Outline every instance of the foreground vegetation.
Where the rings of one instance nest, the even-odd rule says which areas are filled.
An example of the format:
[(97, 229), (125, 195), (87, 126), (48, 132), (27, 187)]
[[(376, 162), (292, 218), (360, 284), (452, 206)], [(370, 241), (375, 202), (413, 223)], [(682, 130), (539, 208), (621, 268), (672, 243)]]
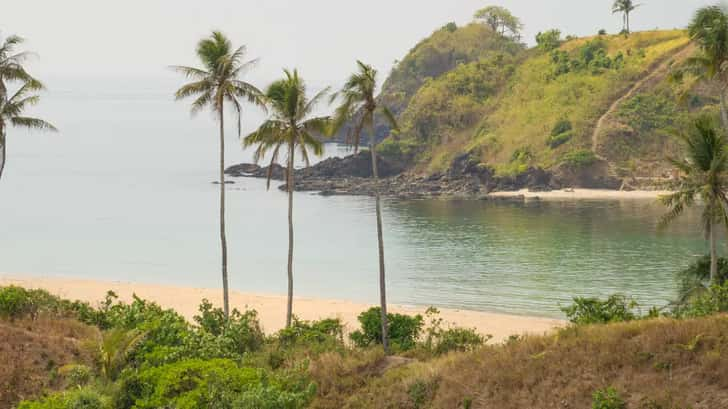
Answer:
[(138, 298), (126, 305), (110, 292), (99, 306), (61, 299), (42, 290), (28, 290), (17, 287), (0, 287), (0, 337), (8, 341), (0, 345), (0, 359), (11, 364), (0, 368), (0, 406), (27, 409), (140, 408), (371, 408), (484, 408), (565, 407), (628, 408), (716, 408), (728, 399), (728, 343), (728, 261), (721, 259), (715, 285), (708, 289), (710, 261), (705, 257), (679, 275), (680, 296), (673, 306), (645, 311), (624, 295), (603, 300), (578, 298), (564, 310), (573, 325), (542, 336), (511, 337), (504, 345), (488, 345), (489, 338), (470, 329), (447, 326), (432, 307), (425, 316), (388, 315), (388, 327), (393, 355), (387, 357), (381, 347), (382, 335), (381, 309), (375, 307), (359, 315), (360, 329), (347, 334), (338, 319), (304, 322), (294, 318), (291, 326), (269, 336), (263, 334), (255, 311), (232, 311), (227, 321), (223, 310), (203, 300), (192, 324), (175, 312)]

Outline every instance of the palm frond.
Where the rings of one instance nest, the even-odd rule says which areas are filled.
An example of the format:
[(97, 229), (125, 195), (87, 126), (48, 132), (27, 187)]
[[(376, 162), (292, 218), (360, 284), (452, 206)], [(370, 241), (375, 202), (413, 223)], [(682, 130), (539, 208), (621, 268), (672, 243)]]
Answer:
[(48, 122), (41, 119), (28, 117), (11, 117), (10, 122), (13, 126), (25, 128), (35, 130), (40, 130), (57, 131), (57, 128)]
[(382, 105), (381, 104), (380, 109), (384, 116), (386, 120), (389, 124), (391, 128), (398, 131), (399, 130), (399, 126), (395, 117), (388, 107)]

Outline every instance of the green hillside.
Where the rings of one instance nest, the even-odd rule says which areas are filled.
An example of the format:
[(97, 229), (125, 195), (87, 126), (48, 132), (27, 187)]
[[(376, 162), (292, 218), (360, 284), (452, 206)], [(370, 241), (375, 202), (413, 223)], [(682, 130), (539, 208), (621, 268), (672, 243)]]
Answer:
[[(414, 46), (404, 58), (398, 62), (383, 85), (378, 99), (392, 110), (395, 115), (401, 114), (409, 104), (411, 99), (424, 84), (450, 71), (460, 65), (486, 58), (496, 53), (500, 54), (513, 55), (522, 51), (524, 47), (508, 38), (503, 37), (495, 33), (485, 25), (473, 23), (459, 28), (455, 23), (450, 23), (435, 31), (431, 36)], [(376, 132), (379, 138), (383, 138), (389, 134), (390, 130), (384, 121), (377, 121)], [(349, 128), (345, 127), (340, 133), (340, 139), (348, 132)]]
[[(556, 171), (561, 168), (587, 168), (599, 162), (608, 161), (610, 165), (599, 167), (601, 171), (620, 176), (659, 176), (665, 173), (664, 157), (675, 150), (673, 134), (685, 123), (691, 111), (715, 105), (715, 101), (706, 94), (689, 104), (682, 104), (680, 96), (684, 90), (677, 90), (668, 78), (673, 63), (682, 61), (694, 53), (686, 33), (682, 30), (636, 32), (630, 35), (605, 35), (567, 40), (553, 50), (535, 48), (518, 53), (492, 52), (471, 62), (464, 62), (439, 77), (426, 79), (399, 114), (401, 132), (382, 144), (383, 153), (409, 162), (417, 173), (432, 173), (446, 171), (454, 158), (464, 153), (470, 153), (472, 159), (492, 169), (499, 175), (517, 175), (532, 167)], [(398, 74), (387, 79), (387, 90), (397, 89), (403, 83)], [(477, 24), (471, 24), (467, 29), (476, 30)], [(415, 57), (411, 53), (405, 61)], [(403, 96), (398, 103), (408, 100)]]

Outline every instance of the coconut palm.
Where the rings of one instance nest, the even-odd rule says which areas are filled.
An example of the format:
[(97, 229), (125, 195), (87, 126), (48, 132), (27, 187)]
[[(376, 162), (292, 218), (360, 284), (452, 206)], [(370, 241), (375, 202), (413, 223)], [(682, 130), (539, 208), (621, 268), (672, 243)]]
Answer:
[(726, 99), (726, 92), (728, 88), (728, 14), (725, 9), (719, 6), (709, 6), (697, 10), (690, 23), (688, 31), (691, 38), (701, 48), (701, 53), (687, 60), (683, 67), (675, 72), (675, 77), (680, 80), (685, 73), (695, 76), (700, 80), (717, 81), (720, 85), (721, 117), (724, 128), (728, 130), (728, 109)]
[(639, 4), (635, 4), (632, 0), (615, 0), (612, 7), (612, 14), (623, 13), (623, 31), (626, 33), (630, 33), (630, 13), (640, 6)]
[(254, 132), (243, 138), (244, 147), (257, 146), (254, 155), (255, 162), (259, 162), (270, 152), (270, 159), (267, 184), (269, 189), (272, 175), (272, 167), (277, 162), (281, 153), (285, 152), (287, 164), (286, 171), (286, 185), (288, 196), (288, 258), (287, 265), (288, 287), (286, 326), (290, 327), (292, 320), (293, 286), (293, 248), (294, 244), (293, 217), (294, 169), (296, 149), (306, 165), (310, 164), (309, 150), (319, 157), (323, 152), (323, 145), (318, 138), (327, 134), (330, 127), (330, 118), (312, 116), (312, 111), (329, 90), (325, 89), (309, 100), (306, 94), (306, 84), (296, 71), (284, 70), (285, 77), (275, 82), (268, 87), (265, 94), (272, 115)]
[(351, 75), (341, 90), (331, 98), (331, 102), (341, 99), (341, 104), (336, 110), (334, 125), (335, 129), (341, 127), (346, 121), (356, 118), (356, 124), (353, 137), (353, 142), (356, 150), (359, 145), (361, 132), (365, 126), (369, 126), (369, 140), (372, 168), (372, 174), (375, 181), (375, 200), (378, 246), (380, 295), (383, 347), (389, 353), (385, 271), (384, 248), (382, 228), (382, 222), (376, 149), (377, 142), (374, 127), (375, 114), (379, 112), (384, 116), (394, 130), (398, 128), (395, 118), (391, 112), (386, 106), (378, 104), (375, 98), (375, 94), (377, 86), (377, 71), (371, 66), (357, 60), (358, 71)]
[[(20, 52), (15, 49), (24, 41), (21, 37), (15, 36), (7, 37), (0, 47), (0, 179), (3, 173), (7, 159), (7, 128), (10, 126), (23, 128), (55, 131), (56, 127), (41, 119), (24, 116), (24, 112), (28, 107), (36, 104), (40, 101), (40, 97), (32, 93), (44, 90), (43, 84), (28, 73), (22, 65), (31, 54), (27, 52)], [(8, 95), (8, 86), (15, 83), (19, 83), (19, 88), (13, 95)]]
[(678, 187), (674, 193), (661, 197), (661, 201), (668, 207), (669, 211), (662, 219), (660, 224), (664, 227), (683, 213), (685, 209), (694, 205), (698, 199), (702, 202), (703, 208), (702, 218), (703, 228), (710, 244), (710, 282), (715, 283), (718, 265), (717, 248), (717, 229), (720, 224), (724, 224), (728, 221), (726, 208), (728, 201), (725, 190), (728, 185), (728, 149), (726, 138), (714, 119), (709, 116), (700, 116), (687, 133), (680, 135), (685, 145), (685, 158), (680, 160), (671, 159), (672, 163), (682, 174), (678, 183)]
[(230, 41), (220, 32), (214, 31), (210, 37), (200, 40), (195, 51), (204, 68), (181, 66), (171, 67), (193, 81), (181, 87), (175, 94), (177, 100), (194, 97), (191, 110), (193, 115), (208, 107), (215, 113), (219, 123), (219, 165), (220, 207), (219, 211), (224, 309), (225, 317), (229, 317), (228, 274), (227, 267), (227, 246), (225, 224), (225, 176), (224, 172), (225, 156), (224, 129), (224, 113), (226, 104), (232, 107), (236, 117), (238, 134), (240, 135), (242, 110), (241, 98), (259, 106), (264, 106), (263, 94), (254, 86), (238, 78), (257, 61), (243, 61), (246, 50), (244, 46), (234, 49)]

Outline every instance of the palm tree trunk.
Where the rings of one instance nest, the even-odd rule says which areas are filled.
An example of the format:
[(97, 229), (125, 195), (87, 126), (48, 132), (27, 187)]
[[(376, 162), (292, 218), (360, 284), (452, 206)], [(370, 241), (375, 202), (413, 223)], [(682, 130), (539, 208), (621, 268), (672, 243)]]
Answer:
[(225, 318), (229, 318), (229, 292), (228, 283), (227, 260), (227, 247), (225, 221), (225, 190), (226, 190), (224, 169), (225, 157), (224, 128), (224, 122), (223, 107), (221, 103), (218, 107), (219, 111), (220, 141), (220, 161), (219, 165), (220, 179), (220, 234), (222, 257), (222, 270), (223, 292), (223, 301)]
[(721, 89), (720, 94), (721, 119), (724, 130), (728, 131), (728, 103), (726, 99), (726, 91), (728, 91), (728, 85), (724, 85)]
[(0, 163), (0, 178), (1, 180), (2, 176), (6, 162), (6, 139), (4, 134), (4, 130), (1, 126), (0, 129), (0, 152), (2, 159)]
[(710, 249), (711, 264), (710, 262), (710, 284), (713, 285), (717, 276), (718, 263), (717, 254), (716, 223), (712, 222), (709, 227)]
[(630, 27), (629, 12), (628, 10), (625, 14), (626, 26), (626, 31), (628, 35), (630, 32)]
[(289, 236), (288, 247), (288, 262), (287, 266), (288, 280), (288, 290), (287, 305), (286, 326), (287, 328), (291, 326), (292, 320), (293, 288), (293, 249), (294, 243), (293, 220), (293, 202), (294, 180), (294, 143), (290, 143), (289, 147), (289, 151), (287, 175), (288, 205), (288, 232)]
[(382, 225), (381, 202), (380, 198), (378, 169), (376, 151), (376, 137), (374, 131), (374, 114), (373, 111), (371, 115), (370, 132), (370, 146), (372, 165), (372, 170), (375, 183), (376, 220), (377, 226), (379, 269), (380, 300), (382, 331), (382, 342), (385, 353), (389, 355), (388, 320), (387, 313), (386, 290), (384, 248)]

